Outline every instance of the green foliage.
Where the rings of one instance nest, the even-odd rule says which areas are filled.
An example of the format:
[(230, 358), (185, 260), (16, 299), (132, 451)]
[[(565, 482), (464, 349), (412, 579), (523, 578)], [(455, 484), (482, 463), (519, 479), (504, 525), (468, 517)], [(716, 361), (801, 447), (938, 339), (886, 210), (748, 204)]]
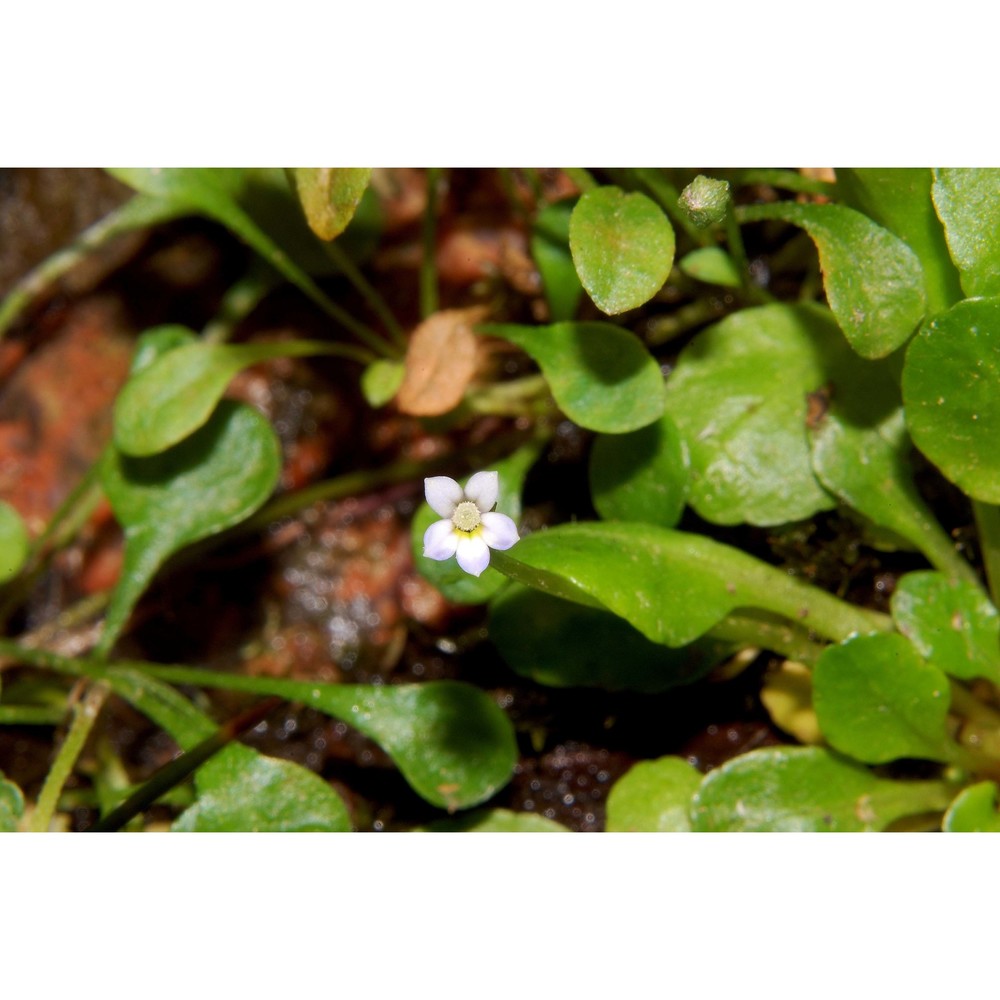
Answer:
[(834, 748), (866, 763), (883, 763), (902, 758), (918, 758), (946, 762), (956, 759), (956, 749), (947, 737), (946, 720), (951, 697), (947, 677), (938, 667), (925, 661), (907, 639), (897, 633), (855, 637), (840, 645), (827, 647), (813, 669), (813, 702), (823, 734)]
[(995, 446), (1000, 434), (1000, 394), (995, 390), (1000, 381), (1000, 297), (962, 301), (924, 326), (908, 347), (902, 380), (902, 391), (910, 431), (916, 444), (951, 481), (975, 499), (1000, 504), (1000, 450)]
[(497, 324), (479, 325), (479, 332), (502, 338), (517, 345), (536, 361), (547, 379), (554, 398), (566, 415), (583, 427), (600, 432), (620, 434), (643, 427), (660, 417), (663, 412), (662, 375), (654, 359), (634, 334), (610, 324), (565, 322), (543, 327)]
[(7, 502), (0, 500), (0, 584), (12, 579), (20, 570), (27, 556), (29, 540), (26, 526), (17, 511)]
[(742, 283), (739, 270), (733, 258), (719, 247), (702, 247), (688, 253), (680, 260), (678, 266), (684, 274), (699, 281), (724, 287), (739, 288)]
[(775, 204), (750, 206), (742, 210), (743, 221), (782, 220), (804, 228), (817, 245), (829, 305), (852, 348), (865, 358), (885, 357), (906, 342), (925, 313), (924, 276), (917, 256), (903, 241), (859, 212), (839, 205), (808, 205), (780, 202)]
[(828, 359), (838, 349), (840, 336), (827, 311), (813, 307), (773, 305), (738, 312), (699, 334), (681, 354), (667, 384), (667, 411), (679, 428), (690, 452), (691, 478), (689, 503), (703, 518), (721, 524), (747, 523), (769, 525), (803, 519), (834, 504), (813, 473), (806, 430), (807, 394), (820, 388), (827, 381)]
[(698, 229), (703, 229), (723, 221), (732, 203), (731, 189), (728, 181), (699, 175), (681, 191), (679, 206), (686, 214), (693, 225)]
[(18, 827), (18, 822), (24, 811), (24, 800), (22, 792), (16, 784), (4, 778), (2, 770), (0, 773), (0, 833), (15, 832)]
[(423, 828), (425, 832), (517, 833), (570, 832), (563, 825), (539, 815), (530, 813), (517, 813), (504, 809), (486, 809), (435, 821)]
[(538, 213), (534, 223), (531, 242), (531, 252), (539, 271), (552, 322), (561, 322), (573, 319), (583, 293), (583, 287), (577, 274), (569, 246), (570, 219), (577, 200), (560, 201), (546, 206)]
[(850, 832), (882, 830), (898, 818), (946, 808), (950, 791), (940, 782), (894, 781), (875, 777), (870, 771), (820, 747), (770, 747), (751, 751), (728, 762), (706, 777), (692, 802), (692, 828), (697, 832)]
[(966, 169), (941, 169), (934, 171), (933, 200), (944, 227), (951, 258), (960, 271), (962, 287), (967, 297), (1000, 295), (1000, 237), (996, 224), (1000, 211), (1000, 169), (992, 168)]
[(364, 396), (369, 405), (376, 408), (383, 406), (396, 395), (403, 381), (405, 374), (405, 367), (401, 362), (384, 359), (380, 359), (367, 366), (361, 375), (360, 384)]
[(294, 168), (291, 173), (302, 208), (311, 229), (318, 237), (326, 241), (333, 240), (345, 230), (353, 217), (367, 188), (372, 172), (370, 168)]
[(608, 797), (606, 828), (608, 832), (686, 832), (691, 830), (690, 811), (692, 800), (702, 781), (702, 775), (686, 761), (677, 757), (664, 757), (657, 760), (643, 761), (636, 764), (614, 785)]
[(199, 430), (174, 447), (148, 458), (131, 458), (112, 448), (106, 451), (100, 466), (100, 480), (117, 518), (125, 530), (125, 557), (121, 576), (110, 600), (101, 647), (107, 651), (124, 625), (134, 605), (164, 562), (178, 550), (239, 523), (260, 507), (274, 489), (280, 473), (280, 445), (268, 421), (250, 407), (224, 400)]
[(687, 449), (672, 418), (665, 413), (660, 419), (639, 430), (619, 435), (600, 435), (596, 438), (590, 455), (589, 478), (594, 506), (603, 518), (612, 520), (643, 521), (669, 528), (674, 527), (681, 518), (688, 492), (689, 474)]
[(652, 298), (665, 282), (671, 270), (675, 248), (675, 239), (672, 227), (661, 209), (645, 195), (637, 192), (627, 194), (615, 186), (604, 186), (586, 192), (573, 209), (569, 232), (572, 257), (582, 285), (596, 305), (606, 314), (615, 315), (640, 306)]
[(942, 828), (946, 832), (1000, 832), (1000, 813), (997, 808), (997, 784), (992, 781), (983, 781), (966, 788), (957, 796), (945, 815)]
[(1000, 618), (996, 609), (979, 587), (965, 581), (953, 581), (936, 572), (914, 572), (905, 575), (898, 583), (891, 602), (893, 617), (900, 632), (909, 639), (923, 657), (948, 674), (959, 679), (985, 678), (1000, 685)]

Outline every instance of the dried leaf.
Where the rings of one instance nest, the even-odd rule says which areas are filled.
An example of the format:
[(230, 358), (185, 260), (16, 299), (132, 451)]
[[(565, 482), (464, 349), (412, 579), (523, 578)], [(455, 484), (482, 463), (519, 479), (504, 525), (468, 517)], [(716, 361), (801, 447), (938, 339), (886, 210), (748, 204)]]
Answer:
[(405, 361), (405, 375), (396, 402), (402, 412), (417, 416), (437, 416), (448, 412), (459, 404), (475, 372), (478, 340), (471, 328), (486, 317), (486, 309), (478, 308), (439, 311), (418, 325), (411, 338)]

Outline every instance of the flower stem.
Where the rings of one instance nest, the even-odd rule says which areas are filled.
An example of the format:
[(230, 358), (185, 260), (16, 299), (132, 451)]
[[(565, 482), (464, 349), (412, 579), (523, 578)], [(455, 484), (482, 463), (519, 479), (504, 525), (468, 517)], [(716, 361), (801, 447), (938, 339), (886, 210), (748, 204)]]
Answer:
[(420, 271), (420, 310), (422, 319), (426, 319), (438, 310), (438, 285), (436, 261), (436, 229), (439, 188), (441, 182), (442, 172), (440, 168), (428, 168), (426, 175), (427, 200), (422, 222), (422, 253)]
[(973, 506), (978, 533), (981, 552), (990, 593), (994, 605), (1000, 604), (1000, 506), (979, 501), (973, 499)]
[(245, 275), (228, 288), (214, 316), (204, 328), (201, 338), (207, 343), (220, 344), (228, 341), (236, 328), (256, 307), (270, 291), (278, 285), (278, 275), (273, 269), (263, 264), (259, 257), (253, 257)]
[(391, 310), (381, 295), (368, 281), (350, 256), (335, 241), (327, 245), (326, 250), (329, 256), (370, 306), (398, 345), (405, 348), (407, 343), (406, 336)]

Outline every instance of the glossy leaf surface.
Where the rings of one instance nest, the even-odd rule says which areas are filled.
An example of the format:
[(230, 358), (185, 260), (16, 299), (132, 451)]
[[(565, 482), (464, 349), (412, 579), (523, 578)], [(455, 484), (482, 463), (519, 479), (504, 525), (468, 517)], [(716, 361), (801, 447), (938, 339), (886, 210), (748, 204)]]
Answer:
[(944, 832), (978, 832), (989, 833), (1000, 832), (1000, 815), (997, 798), (998, 790), (996, 783), (992, 781), (984, 781), (966, 788), (955, 799), (946, 813), (942, 826)]
[(612, 788), (608, 796), (606, 828), (607, 832), (690, 832), (690, 811), (692, 800), (702, 781), (702, 774), (685, 760), (678, 757), (664, 757), (656, 760), (642, 761), (634, 765)]
[(626, 193), (614, 186), (602, 186), (586, 192), (573, 209), (569, 232), (572, 257), (581, 282), (596, 305), (606, 314), (614, 315), (642, 305), (654, 296), (669, 276), (674, 257), (675, 237), (669, 221), (657, 204), (641, 193)]
[(505, 809), (479, 810), (445, 819), (434, 821), (423, 828), (424, 832), (450, 833), (455, 832), (488, 833), (527, 833), (570, 832), (565, 826), (538, 814), (530, 813), (520, 813)]
[(667, 384), (667, 412), (677, 424), (689, 450), (691, 473), (689, 503), (700, 516), (715, 523), (772, 525), (803, 519), (833, 506), (833, 500), (816, 479), (811, 464), (806, 430), (807, 394), (820, 388), (827, 379), (827, 358), (838, 349), (841, 337), (828, 312), (810, 307), (773, 305), (743, 310), (702, 332), (683, 350)]
[(941, 469), (945, 476), (977, 500), (1000, 504), (1000, 392), (1000, 298), (962, 301), (924, 326), (907, 349), (902, 385), (907, 422), (916, 445)]
[(921, 655), (943, 671), (959, 679), (985, 678), (1000, 685), (1000, 616), (981, 588), (963, 581), (952, 581), (937, 572), (911, 572), (900, 578), (891, 600), (892, 614), (901, 633), (909, 639)]
[(945, 728), (950, 699), (948, 679), (939, 668), (923, 660), (912, 644), (900, 634), (883, 634), (852, 638), (841, 645), (827, 647), (813, 668), (813, 702), (822, 732), (833, 748), (867, 763), (878, 764), (902, 758), (918, 758), (946, 762), (955, 757)]
[(326, 241), (333, 240), (345, 230), (353, 217), (368, 185), (372, 172), (370, 168), (293, 168), (292, 173), (297, 193), (309, 226), (316, 236)]
[(1000, 168), (947, 168), (934, 171), (933, 200), (944, 227), (951, 257), (960, 271), (962, 287), (968, 297), (1000, 295), (1000, 235), (997, 228), (997, 220), (1000, 215)]
[(689, 475), (687, 449), (672, 418), (665, 413), (660, 419), (639, 430), (619, 435), (601, 435), (596, 438), (590, 454), (589, 475), (593, 503), (602, 518), (627, 521), (643, 521), (669, 528), (677, 524), (683, 512), (688, 491)]
[(0, 500), (0, 584), (12, 579), (19, 571), (27, 556), (29, 540), (26, 527), (17, 510), (5, 501)]
[(688, 253), (679, 263), (680, 270), (688, 276), (702, 282), (724, 287), (739, 288), (742, 283), (739, 270), (733, 258), (719, 247), (702, 247)]
[(946, 808), (950, 793), (940, 782), (896, 781), (877, 778), (867, 769), (821, 747), (767, 747), (736, 757), (707, 775), (695, 797), (692, 809), (692, 828), (697, 832), (852, 832), (881, 830), (900, 817)]
[(545, 296), (552, 322), (572, 321), (583, 293), (583, 287), (577, 274), (569, 246), (569, 233), (570, 219), (576, 200), (564, 200), (546, 206), (539, 212), (534, 224), (531, 241), (531, 252), (541, 277)]
[(125, 530), (125, 556), (121, 576), (111, 598), (105, 625), (105, 636), (116, 636), (140, 596), (167, 558), (185, 546), (237, 524), (259, 508), (275, 488), (280, 472), (280, 447), (271, 425), (255, 409), (229, 401), (222, 401), (204, 426), (173, 448), (149, 458), (129, 458), (111, 447), (100, 462), (100, 480), (117, 518)]
[(733, 651), (733, 645), (706, 639), (675, 649), (650, 641), (626, 621), (612, 613), (566, 601), (526, 586), (512, 585), (491, 603), (489, 633), (511, 669), (542, 684), (559, 687), (574, 686), (598, 687), (608, 690), (661, 691), (699, 679)]
[(906, 342), (925, 313), (926, 305), (923, 273), (917, 256), (903, 241), (861, 213), (839, 205), (806, 205), (784, 202), (776, 204), (748, 206), (740, 212), (745, 221), (779, 219), (804, 228), (817, 246), (829, 305), (852, 348), (865, 358), (885, 357)]
[(609, 323), (583, 323), (560, 323), (549, 326), (487, 325), (479, 327), (480, 332), (505, 339), (517, 345), (536, 361), (547, 379), (554, 398), (565, 414), (582, 427), (601, 432), (624, 433), (643, 427), (660, 417), (664, 411), (662, 374), (656, 362), (636, 336)]

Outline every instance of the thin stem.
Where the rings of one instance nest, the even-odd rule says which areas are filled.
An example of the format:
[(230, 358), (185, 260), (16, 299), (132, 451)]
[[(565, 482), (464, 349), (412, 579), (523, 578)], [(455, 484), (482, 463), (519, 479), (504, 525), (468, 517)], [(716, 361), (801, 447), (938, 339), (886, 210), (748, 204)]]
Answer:
[(784, 657), (810, 666), (814, 664), (826, 646), (811, 639), (804, 629), (784, 620), (746, 613), (731, 613), (706, 633), (707, 637), (751, 647), (767, 649)]
[(243, 321), (278, 283), (276, 272), (257, 257), (253, 257), (247, 273), (227, 289), (216, 313), (203, 330), (202, 339), (208, 343), (225, 343), (230, 339), (239, 323)]
[(1000, 605), (1000, 507), (973, 499), (973, 507), (979, 539), (980, 547), (990, 594), (994, 605)]
[(436, 222), (438, 203), (438, 190), (442, 173), (440, 168), (428, 168), (426, 173), (427, 201), (422, 222), (422, 252), (420, 272), (420, 309), (423, 320), (438, 311), (438, 284), (436, 262)]
[(654, 317), (646, 322), (645, 339), (650, 345), (660, 345), (685, 334), (698, 327), (721, 318), (726, 314), (726, 310), (715, 304), (711, 299), (703, 298), (687, 304), (669, 313)]
[(50, 726), (59, 725), (65, 717), (65, 709), (47, 706), (31, 705), (0, 705), (0, 725), (25, 725)]
[(977, 698), (963, 685), (951, 678), (950, 682), (951, 700), (951, 708), (954, 713), (963, 717), (972, 722), (995, 728), (1000, 730), (1000, 712)]
[(541, 404), (547, 404), (551, 400), (547, 381), (543, 375), (537, 374), (505, 382), (497, 383), (483, 387), (470, 393), (466, 400), (467, 407), (475, 413), (510, 416), (518, 416), (532, 413)]
[(109, 692), (109, 688), (103, 682), (90, 686), (82, 700), (74, 706), (72, 724), (46, 778), (29, 825), (30, 832), (48, 832), (65, 783), (71, 774)]
[(680, 194), (675, 186), (658, 170), (647, 168), (639, 168), (631, 171), (639, 182), (651, 193), (674, 222), (682, 228), (691, 240), (700, 246), (708, 246), (715, 242), (709, 229), (699, 229), (678, 207)]
[(406, 348), (407, 341), (405, 333), (382, 296), (366, 279), (351, 257), (335, 241), (326, 245), (326, 252), (376, 314), (399, 346)]

